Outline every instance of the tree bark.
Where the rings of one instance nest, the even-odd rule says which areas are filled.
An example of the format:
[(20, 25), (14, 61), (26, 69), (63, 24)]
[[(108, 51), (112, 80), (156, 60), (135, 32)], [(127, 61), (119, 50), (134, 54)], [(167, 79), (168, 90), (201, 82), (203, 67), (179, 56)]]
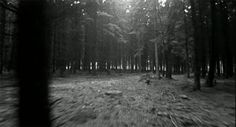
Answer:
[(205, 46), (206, 40), (206, 35), (204, 33), (206, 30), (204, 24), (205, 26), (204, 21), (204, 10), (206, 10), (206, 6), (205, 8), (206, 4), (205, 6), (206, 1), (198, 0), (198, 4), (199, 22), (198, 21), (199, 25), (199, 40), (201, 52), (199, 55), (200, 55), (200, 59), (198, 60), (200, 60), (201, 68), (201, 77), (204, 78), (205, 78), (206, 74), (206, 44)]
[[(5, 35), (4, 36), (5, 32), (6, 16), (6, 9), (2, 6), (0, 6), (0, 74), (4, 73), (3, 72), (4, 64), (4, 51)], [(1, 1), (5, 4), (7, 4), (7, 1), (5, 0)]]
[(46, 0), (36, 0), (32, 1), (28, 0), (21, 0), (19, 4), (19, 14), (18, 21), (19, 31), (18, 36), (19, 42), (17, 48), (17, 72), (19, 91), (18, 93), (19, 97), (18, 113), (19, 127), (50, 127), (51, 125), (50, 115), (49, 98), (49, 90), (48, 86), (49, 74), (49, 56), (48, 51), (50, 46), (49, 44), (50, 40), (48, 36), (49, 34), (47, 30), (48, 27), (46, 23), (48, 23), (45, 11), (46, 4)]
[(211, 23), (212, 21), (211, 34), (212, 34), (211, 36), (210, 47), (209, 45), (210, 49), (209, 48), (210, 54), (209, 52), (210, 56), (210, 66), (208, 75), (207, 80), (207, 86), (209, 87), (213, 87), (214, 85), (213, 83), (215, 71), (216, 65), (216, 52), (215, 50), (216, 46), (215, 48), (216, 38), (216, 21), (215, 23), (216, 17), (216, 13), (215, 0), (211, 0), (210, 3), (211, 1), (211, 16), (212, 18)]
[[(154, 49), (155, 55), (155, 61), (156, 75), (159, 79), (160, 78), (159, 67), (158, 51), (158, 44), (157, 43), (159, 42), (155, 42), (155, 51)], [(154, 10), (155, 14), (154, 19), (154, 23), (155, 37), (157, 38), (158, 37), (157, 24), (157, 16), (158, 18), (157, 9), (157, 2), (158, 1), (154, 0)]]
[(232, 52), (230, 48), (229, 35), (229, 27), (228, 12), (227, 8), (228, 8), (226, 0), (222, 0), (220, 3), (221, 22), (222, 26), (222, 32), (224, 48), (224, 58), (226, 59), (225, 62), (226, 66), (225, 71), (225, 78), (228, 78), (233, 76), (233, 59)]
[(200, 90), (201, 86), (200, 85), (200, 66), (199, 57), (200, 53), (199, 50), (200, 52), (199, 45), (199, 33), (200, 35), (199, 31), (198, 22), (199, 20), (196, 14), (195, 2), (194, 0), (190, 0), (192, 17), (192, 21), (194, 29), (194, 85), (195, 83), (193, 90)]
[(159, 68), (158, 54), (157, 43), (156, 41), (155, 43), (155, 64), (156, 70), (156, 74), (159, 79), (160, 76), (159, 71), (158, 67)]
[[(184, 24), (185, 38), (185, 48), (186, 60), (186, 64), (187, 78), (190, 78), (190, 68), (189, 61), (190, 63), (189, 56), (189, 50), (188, 46), (189, 48), (188, 35), (187, 20), (185, 14), (184, 12), (184, 23), (185, 25)], [(185, 9), (185, 4), (183, 10), (183, 13)]]
[(171, 64), (172, 60), (171, 61), (172, 57), (172, 54), (170, 52), (171, 49), (168, 48), (166, 52), (165, 50), (166, 65), (166, 78), (171, 79), (172, 79), (172, 62)]

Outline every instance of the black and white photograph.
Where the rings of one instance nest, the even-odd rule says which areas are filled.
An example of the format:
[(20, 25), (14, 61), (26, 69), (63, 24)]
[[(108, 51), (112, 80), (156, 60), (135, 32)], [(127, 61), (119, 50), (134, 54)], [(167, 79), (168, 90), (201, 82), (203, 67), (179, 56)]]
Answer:
[(236, 47), (236, 0), (0, 0), (0, 127), (235, 127)]

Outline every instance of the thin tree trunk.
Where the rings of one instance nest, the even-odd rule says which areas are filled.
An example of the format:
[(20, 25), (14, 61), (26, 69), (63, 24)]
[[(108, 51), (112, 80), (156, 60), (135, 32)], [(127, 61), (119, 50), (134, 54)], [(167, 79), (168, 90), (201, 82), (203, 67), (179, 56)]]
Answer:
[(156, 74), (158, 78), (160, 78), (159, 69), (158, 70), (159, 66), (158, 56), (157, 43), (155, 41), (155, 60)]
[(202, 78), (205, 78), (206, 77), (207, 69), (206, 61), (205, 61), (203, 62), (202, 63), (202, 67), (201, 74)]
[(57, 35), (56, 30), (56, 24), (53, 28), (52, 26), (53, 29), (52, 34), (52, 72), (55, 73), (56, 69), (56, 36), (57, 38), (56, 33)]
[(81, 47), (82, 45), (81, 50), (81, 58), (79, 62), (83, 63), (82, 64), (82, 69), (85, 70), (86, 70), (85, 67), (85, 51), (86, 53), (85, 48), (85, 41), (86, 35), (85, 34), (86, 30), (85, 32), (85, 26), (83, 25), (81, 25), (81, 44), (82, 42)]
[[(189, 45), (188, 42), (189, 44), (188, 39), (188, 32), (187, 23), (186, 19), (187, 21), (185, 14), (184, 15), (184, 20), (185, 28), (184, 26), (185, 34), (185, 48), (186, 60), (186, 64), (187, 78), (190, 78), (190, 67), (189, 62), (190, 64), (189, 55), (189, 50), (188, 52), (189, 48), (188, 49)], [(185, 7), (184, 8), (185, 10)]]
[(131, 59), (131, 71), (133, 74), (134, 70), (134, 65), (135, 59), (132, 55), (130, 59)]
[[(155, 51), (154, 49), (155, 55), (155, 63), (156, 71), (156, 75), (158, 79), (160, 78), (159, 67), (158, 52), (158, 44), (157, 43), (159, 42), (155, 42)], [(154, 0), (155, 1), (154, 6), (154, 10), (155, 14), (154, 19), (154, 24), (155, 36), (157, 39), (158, 34), (157, 27), (157, 16), (158, 18), (157, 9), (157, 2), (158, 1)]]
[(93, 38), (94, 44), (94, 54), (93, 54), (94, 56), (92, 66), (93, 70), (93, 74), (95, 74), (96, 76), (97, 72), (98, 58), (98, 42), (97, 38), (98, 40), (97, 31), (97, 22), (98, 24), (97, 19), (97, 4), (98, 3), (94, 2), (93, 9), (94, 13), (93, 11), (94, 24), (93, 28), (94, 32), (93, 30), (93, 36), (94, 40)]
[[(216, 74), (219, 78), (221, 75), (220, 66), (221, 68), (220, 63), (220, 59), (218, 56), (216, 59), (216, 66), (215, 64), (216, 68)], [(226, 68), (225, 64), (226, 66), (225, 61), (225, 59), (222, 60), (223, 66), (223, 70), (227, 69)], [(224, 75), (225, 70), (223, 73)]]
[[(171, 79), (172, 77), (172, 66), (171, 61), (172, 63), (171, 58), (172, 60), (171, 56), (172, 57), (170, 52), (169, 51), (166, 51), (165, 55), (166, 53), (165, 59), (166, 57), (166, 78), (167, 78)], [(169, 50), (171, 49), (166, 49)]]

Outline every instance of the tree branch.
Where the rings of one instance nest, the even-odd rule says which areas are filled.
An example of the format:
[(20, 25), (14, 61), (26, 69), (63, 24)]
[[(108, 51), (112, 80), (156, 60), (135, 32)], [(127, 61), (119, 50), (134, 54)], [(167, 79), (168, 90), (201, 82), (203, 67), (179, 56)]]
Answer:
[(0, 2), (0, 6), (6, 9), (7, 10), (12, 11), (10, 12), (19, 13), (17, 11), (17, 7), (15, 7), (15, 6), (11, 4), (7, 4), (2, 0)]

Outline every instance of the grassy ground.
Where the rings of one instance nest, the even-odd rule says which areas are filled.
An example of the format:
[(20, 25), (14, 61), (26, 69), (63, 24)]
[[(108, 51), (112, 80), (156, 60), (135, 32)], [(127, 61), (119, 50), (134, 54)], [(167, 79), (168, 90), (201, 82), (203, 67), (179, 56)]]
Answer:
[[(201, 91), (193, 92), (191, 90), (193, 84), (191, 79), (186, 79), (183, 75), (173, 76), (174, 80), (161, 79), (163, 80), (151, 80), (151, 84), (147, 85), (144, 81), (140, 81), (141, 74), (125, 74), (121, 75), (113, 75), (109, 76), (105, 75), (95, 76), (82, 75), (78, 76), (74, 75), (62, 78), (54, 78), (51, 83), (51, 99), (55, 103), (52, 105), (54, 126), (71, 127), (83, 126), (84, 127), (235, 127), (235, 82), (231, 80), (218, 80), (216, 86), (212, 88), (203, 87)], [(11, 87), (2, 87), (0, 92), (1, 96), (0, 109), (0, 127), (13, 127), (14, 125), (15, 118), (13, 105), (16, 104), (16, 100), (11, 93), (15, 90)], [(10, 84), (13, 82), (8, 80), (3, 80), (1, 84)], [(111, 94), (114, 91), (118, 93)]]

